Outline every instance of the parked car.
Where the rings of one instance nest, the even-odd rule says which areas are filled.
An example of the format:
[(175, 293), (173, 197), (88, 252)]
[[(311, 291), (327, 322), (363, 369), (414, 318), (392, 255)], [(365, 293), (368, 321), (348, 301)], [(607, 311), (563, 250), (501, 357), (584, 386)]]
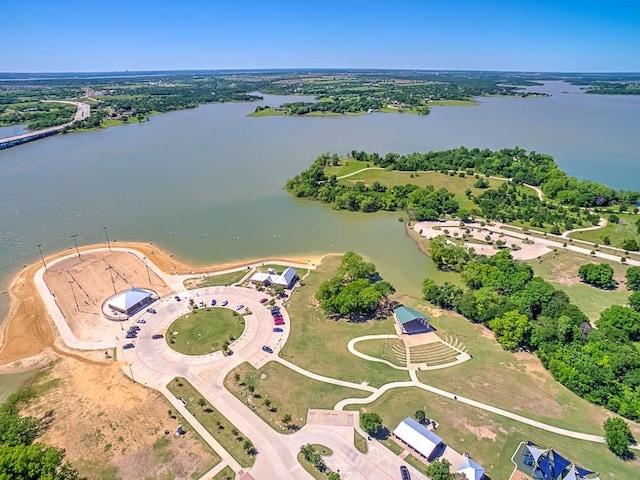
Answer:
[(199, 307), (202, 308), (205, 306), (204, 301), (200, 301), (199, 303)]
[(400, 471), (402, 480), (411, 480), (411, 477), (409, 471), (407, 467), (403, 465), (403, 466), (400, 467)]
[(270, 354), (274, 352), (273, 351), (269, 346), (265, 345), (262, 348), (263, 351)]
[(187, 402), (183, 397), (179, 397), (179, 401), (185, 406), (187, 406)]
[(141, 327), (138, 325), (131, 325), (128, 330), (131, 331), (140, 331)]
[(217, 300), (213, 299), (211, 301), (211, 306), (215, 306), (217, 302), (215, 301)]
[(164, 335), (162, 334), (154, 334), (152, 337), (152, 339), (160, 339), (164, 338)]
[(155, 309), (153, 308), (147, 308), (146, 311), (148, 313), (155, 314), (157, 313)]
[(268, 298), (265, 297), (265, 298), (260, 299), (260, 303), (263, 304), (267, 302), (268, 302)]
[(281, 318), (279, 318), (274, 320), (274, 324), (277, 326), (285, 325), (285, 321)]
[(141, 318), (137, 320), (136, 323), (143, 324), (147, 323), (146, 322), (146, 320), (142, 318)]
[(238, 304), (235, 308), (236, 311), (238, 311), (244, 308), (244, 305), (242, 304)]
[(135, 345), (132, 343), (128, 343), (124, 345), (123, 344), (123, 349), (130, 349), (134, 348)]
[(173, 297), (175, 298), (174, 299), (179, 302), (180, 300), (181, 302), (181, 298), (177, 295)]
[(129, 332), (126, 334), (126, 338), (129, 339), (137, 338), (137, 333), (135, 332)]
[(221, 304), (223, 306), (227, 306), (228, 304), (228, 300), (225, 299)]
[(278, 327), (274, 327), (273, 330), (273, 332), (280, 333), (284, 332), (283, 331), (283, 329)]

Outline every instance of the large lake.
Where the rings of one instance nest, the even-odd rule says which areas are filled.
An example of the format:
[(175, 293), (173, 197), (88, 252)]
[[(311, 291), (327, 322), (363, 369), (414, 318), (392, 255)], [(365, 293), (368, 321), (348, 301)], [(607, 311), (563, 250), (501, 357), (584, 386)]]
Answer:
[[(294, 199), (282, 190), (285, 180), (305, 168), (323, 151), (345, 153), (353, 149), (406, 152), (434, 150), (459, 146), (498, 148), (515, 145), (554, 155), (561, 167), (577, 177), (590, 178), (620, 188), (639, 189), (640, 167), (640, 97), (584, 95), (575, 87), (560, 83), (549, 83), (544, 88), (554, 95), (548, 98), (482, 98), (478, 107), (434, 108), (431, 115), (375, 114), (353, 117), (304, 118), (284, 117), (248, 118), (257, 104), (240, 103), (213, 105), (155, 116), (150, 122), (79, 134), (61, 135), (0, 152), (0, 276), (3, 289), (20, 265), (38, 260), (37, 243), (48, 253), (71, 246), (70, 234), (79, 234), (79, 244), (103, 242), (103, 226), (107, 226), (112, 239), (154, 241), (184, 260), (203, 263), (264, 256), (355, 250), (375, 260), (382, 273), (401, 293), (418, 294), (423, 277), (434, 272), (426, 257), (419, 253), (397, 219), (401, 214), (357, 214), (333, 211), (327, 206)], [(7, 312), (8, 297), (0, 295), (0, 319)], [(274, 105), (287, 99), (282, 97), (268, 97), (263, 103)]]

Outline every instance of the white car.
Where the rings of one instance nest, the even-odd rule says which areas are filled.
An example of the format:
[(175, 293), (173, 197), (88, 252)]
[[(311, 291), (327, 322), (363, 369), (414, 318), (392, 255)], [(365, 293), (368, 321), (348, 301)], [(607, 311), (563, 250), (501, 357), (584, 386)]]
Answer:
[(238, 311), (244, 308), (244, 305), (240, 304), (238, 304), (235, 309)]
[(223, 306), (227, 306), (228, 304), (228, 300), (225, 299), (221, 304)]

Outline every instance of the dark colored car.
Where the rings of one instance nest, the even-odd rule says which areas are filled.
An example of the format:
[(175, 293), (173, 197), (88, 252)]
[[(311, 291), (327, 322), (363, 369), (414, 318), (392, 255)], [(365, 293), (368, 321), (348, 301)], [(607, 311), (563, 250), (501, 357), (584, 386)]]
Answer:
[(123, 349), (130, 349), (134, 348), (134, 344), (133, 343), (129, 343), (124, 345), (123, 344)]
[(270, 354), (274, 352), (273, 351), (269, 346), (265, 345), (262, 348), (263, 351)]
[(157, 313), (155, 309), (151, 308), (147, 308), (146, 311), (148, 313), (155, 314)]
[(160, 339), (164, 338), (164, 335), (162, 334), (154, 334), (152, 337), (152, 339)]
[(175, 300), (179, 302), (180, 300), (181, 302), (181, 298), (180, 297), (176, 295), (174, 298)]
[(276, 328), (273, 328), (273, 332), (280, 333), (284, 332), (283, 331), (283, 329), (278, 327), (274, 327)]
[(268, 298), (265, 297), (265, 298), (260, 299), (260, 303), (264, 304), (264, 303), (268, 302)]
[(137, 333), (135, 332), (130, 332), (126, 334), (126, 338), (128, 339), (132, 339), (137, 338)]
[(411, 480), (411, 477), (409, 471), (407, 467), (403, 465), (403, 466), (400, 467), (400, 471), (402, 480)]
[(211, 306), (215, 306), (217, 303), (218, 302), (214, 299), (212, 299), (211, 302)]

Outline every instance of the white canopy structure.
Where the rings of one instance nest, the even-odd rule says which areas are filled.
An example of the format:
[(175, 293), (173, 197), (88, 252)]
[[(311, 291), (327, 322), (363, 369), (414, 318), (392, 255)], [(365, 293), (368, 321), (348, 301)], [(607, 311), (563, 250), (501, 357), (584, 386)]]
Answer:
[(394, 435), (429, 460), (439, 447), (442, 446), (442, 439), (412, 418), (408, 417), (402, 421), (394, 431)]
[(251, 283), (258, 283), (268, 285), (273, 284), (282, 286), (286, 288), (291, 288), (293, 285), (297, 276), (297, 273), (295, 269), (291, 267), (287, 267), (282, 274), (259, 272), (255, 273), (251, 278)]
[(470, 458), (466, 456), (462, 464), (458, 468), (456, 473), (460, 473), (465, 475), (468, 480), (481, 480), (485, 473), (485, 469), (475, 462)]
[(128, 315), (136, 311), (142, 307), (152, 302), (152, 298), (153, 292), (147, 290), (136, 288), (132, 288), (116, 295), (109, 300), (108, 305), (110, 308), (118, 312)]

